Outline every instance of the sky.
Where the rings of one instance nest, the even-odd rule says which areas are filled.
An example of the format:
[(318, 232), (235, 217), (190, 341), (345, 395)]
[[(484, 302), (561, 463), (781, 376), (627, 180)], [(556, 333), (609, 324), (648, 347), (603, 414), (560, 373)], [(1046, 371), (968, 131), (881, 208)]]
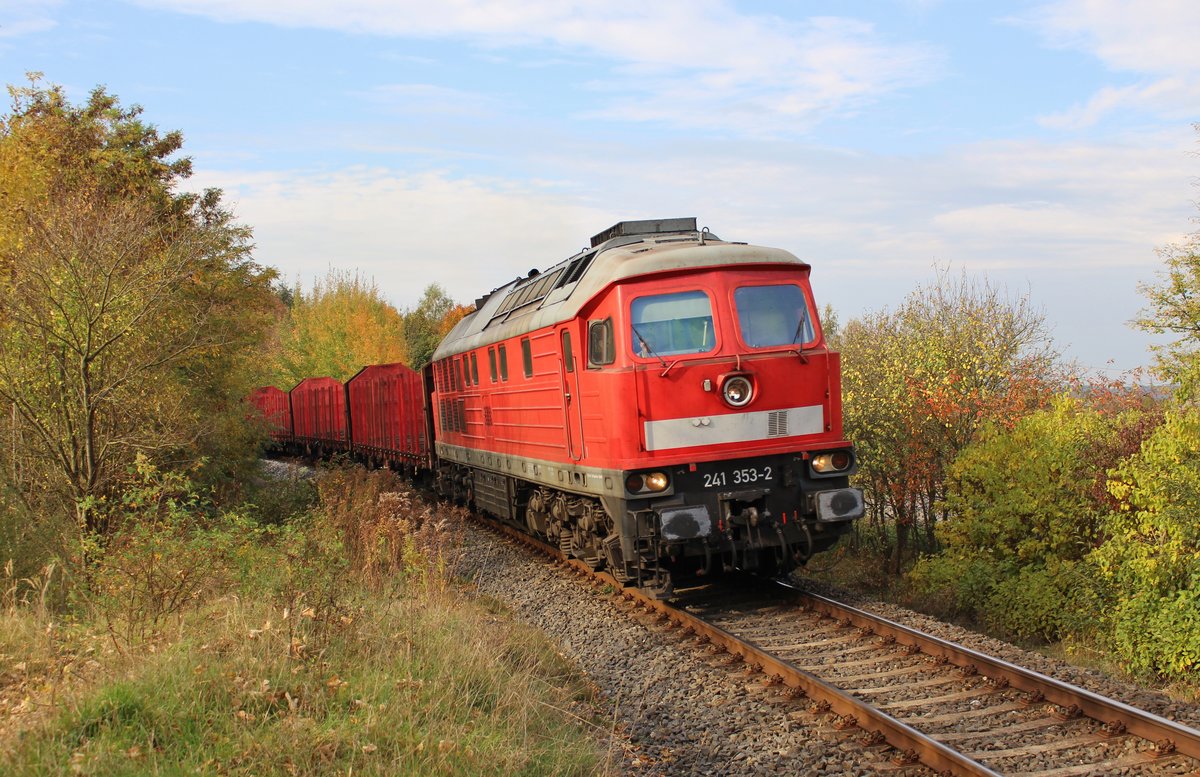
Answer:
[(1200, 137), (1200, 2), (1193, 0), (977, 2), (965, 0), (847, 0), (839, 2), (744, 0), (171, 0), (0, 0), (0, 77), (20, 85), (33, 70), (80, 102), (99, 84), (164, 131), (182, 129), (195, 171), (186, 188), (220, 187), (239, 221), (254, 228), (256, 260), (306, 287), (333, 268), (368, 275), (397, 308), (412, 307), (432, 282), (465, 303), (531, 269), (549, 267), (584, 247), (592, 235), (620, 220), (694, 216), (721, 238), (785, 248), (810, 263), (818, 304), (831, 303), (841, 322), (896, 306), (941, 271), (962, 272), (1029, 299), (1045, 316), (1057, 349), (1110, 378), (1151, 363), (1151, 337), (1129, 325), (1146, 304), (1138, 284), (1153, 283), (1164, 265), (1158, 251), (1196, 232)]

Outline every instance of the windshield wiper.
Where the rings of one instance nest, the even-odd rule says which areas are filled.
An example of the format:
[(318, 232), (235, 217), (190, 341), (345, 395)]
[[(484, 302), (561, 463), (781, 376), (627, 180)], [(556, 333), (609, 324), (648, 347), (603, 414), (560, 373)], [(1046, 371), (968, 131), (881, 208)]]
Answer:
[(798, 344), (801, 336), (805, 328), (805, 324), (807, 323), (807, 316), (801, 316), (798, 322), (791, 344)]
[[(807, 315), (802, 315), (799, 320), (791, 345), (797, 345), (807, 322)], [(804, 352), (802, 343), (801, 346), (796, 352), (804, 364), (808, 364), (808, 358)]]
[(669, 367), (661, 355), (654, 351), (646, 340), (638, 330), (637, 327), (631, 324), (631, 329), (635, 335), (646, 355), (655, 357), (665, 369)]

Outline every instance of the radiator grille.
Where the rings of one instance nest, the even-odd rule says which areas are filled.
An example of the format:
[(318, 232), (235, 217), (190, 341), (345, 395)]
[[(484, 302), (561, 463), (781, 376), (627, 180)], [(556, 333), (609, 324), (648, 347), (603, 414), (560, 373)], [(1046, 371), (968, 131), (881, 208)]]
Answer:
[(787, 410), (771, 411), (768, 416), (768, 424), (767, 437), (777, 437), (788, 436), (788, 414)]

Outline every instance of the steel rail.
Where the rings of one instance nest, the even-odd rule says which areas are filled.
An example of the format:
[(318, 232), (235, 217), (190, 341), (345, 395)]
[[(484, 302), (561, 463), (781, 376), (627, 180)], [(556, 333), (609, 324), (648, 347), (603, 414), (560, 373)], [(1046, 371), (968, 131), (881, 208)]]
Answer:
[(1119, 723), (1129, 733), (1155, 743), (1157, 752), (1164, 755), (1174, 752), (1200, 759), (1200, 731), (1151, 713), (1072, 685), (894, 622), (882, 617), (785, 584), (785, 588), (796, 593), (815, 610), (834, 617), (847, 619), (855, 626), (869, 629), (880, 636), (892, 636), (899, 644), (913, 644), (927, 654), (944, 658), (950, 663), (963, 667), (973, 667), (982, 674), (1007, 681), (1010, 687), (1026, 692), (1041, 693), (1045, 700), (1069, 709), (1073, 706), (1086, 716), (1105, 723)]

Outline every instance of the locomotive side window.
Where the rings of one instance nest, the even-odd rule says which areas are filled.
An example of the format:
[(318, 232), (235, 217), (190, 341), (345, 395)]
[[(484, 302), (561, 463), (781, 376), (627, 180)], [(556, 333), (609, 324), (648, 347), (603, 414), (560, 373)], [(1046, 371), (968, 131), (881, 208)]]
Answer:
[(659, 356), (710, 352), (716, 347), (711, 304), (706, 293), (698, 290), (641, 297), (634, 300), (631, 306), (631, 345), (634, 353), (644, 358), (653, 358)]
[(612, 324), (612, 318), (599, 321), (590, 321), (588, 333), (588, 367), (598, 367), (611, 364), (615, 361), (615, 353)]
[(488, 354), (490, 377), (492, 383), (496, 383), (498, 378), (497, 375), (497, 371), (496, 352), (494, 347), (488, 347)]
[(563, 330), (561, 336), (563, 358), (566, 372), (570, 373), (574, 372), (574, 365), (571, 339), (569, 331)]
[(502, 344), (498, 346), (498, 357), (500, 372), (500, 377), (503, 382), (507, 382), (508, 378), (508, 366), (506, 354), (506, 346)]
[(807, 343), (815, 339), (815, 334), (805, 297), (801, 288), (793, 284), (770, 285), (738, 287), (734, 293), (740, 336), (747, 346), (756, 348)]
[(474, 385), (479, 385), (478, 366), (476, 353), (472, 352), (470, 355), (470, 360), (471, 382)]
[(533, 363), (531, 349), (531, 343), (529, 338), (525, 337), (520, 340), (521, 345), (524, 376), (527, 378), (531, 378), (533, 374)]

